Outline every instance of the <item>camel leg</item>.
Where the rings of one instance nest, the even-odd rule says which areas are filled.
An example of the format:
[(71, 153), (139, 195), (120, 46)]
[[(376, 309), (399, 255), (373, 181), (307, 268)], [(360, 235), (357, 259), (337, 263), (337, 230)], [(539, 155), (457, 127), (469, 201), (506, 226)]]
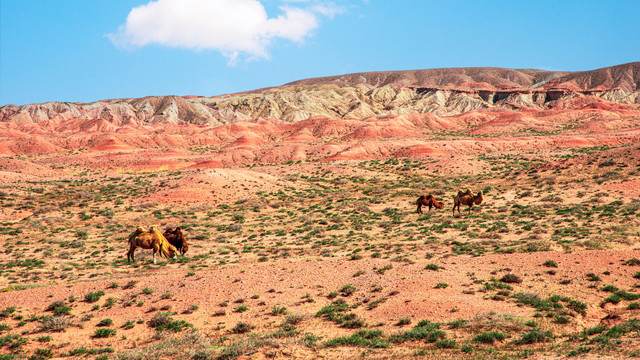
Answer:
[(156, 264), (156, 255), (160, 250), (159, 244), (153, 244), (153, 263)]
[(421, 208), (421, 204), (419, 204), (418, 203), (417, 208), (416, 212), (419, 214), (422, 213)]
[(135, 251), (135, 246), (131, 245), (129, 251), (127, 253), (127, 257), (128, 261), (133, 261), (135, 263), (134, 253)]

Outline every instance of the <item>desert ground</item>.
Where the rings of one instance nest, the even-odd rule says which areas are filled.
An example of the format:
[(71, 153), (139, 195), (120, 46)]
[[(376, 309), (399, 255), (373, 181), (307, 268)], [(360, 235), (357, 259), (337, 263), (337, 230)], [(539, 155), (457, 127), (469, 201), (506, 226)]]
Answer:
[[(95, 359), (341, 359), (352, 358), (385, 359), (636, 358), (640, 356), (640, 115), (638, 104), (620, 105), (592, 99), (578, 104), (572, 97), (570, 106), (552, 109), (484, 109), (451, 114), (380, 115), (358, 120), (317, 116), (294, 123), (262, 118), (217, 125), (167, 123), (119, 126), (103, 120), (96, 122), (56, 119), (37, 124), (3, 122), (0, 146), (0, 359), (90, 358)], [(152, 250), (136, 249), (134, 262), (127, 261), (128, 238), (138, 227), (183, 228), (190, 247), (185, 255), (152, 261)], [(482, 203), (452, 212), (455, 195), (467, 189), (483, 195)], [(416, 198), (430, 193), (445, 206), (416, 213)]]

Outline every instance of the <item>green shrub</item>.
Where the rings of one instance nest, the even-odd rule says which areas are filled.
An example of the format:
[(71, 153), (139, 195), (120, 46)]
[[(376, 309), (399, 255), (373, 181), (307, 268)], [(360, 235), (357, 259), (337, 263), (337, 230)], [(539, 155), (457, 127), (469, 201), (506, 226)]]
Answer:
[(240, 305), (234, 309), (234, 312), (241, 313), (249, 310), (248, 306), (244, 305)]
[(601, 281), (601, 278), (597, 275), (593, 273), (587, 273), (586, 276), (588, 281), (592, 281), (594, 282)]
[(99, 328), (97, 329), (96, 329), (94, 334), (93, 337), (98, 338), (106, 338), (108, 337), (115, 336), (116, 332), (116, 330), (108, 328)]
[(615, 292), (619, 290), (618, 288), (612, 285), (609, 285), (605, 286), (600, 289), (601, 291), (610, 292), (614, 293)]
[(174, 321), (171, 312), (157, 312), (152, 319), (147, 322), (148, 325), (158, 331), (168, 331), (177, 332), (185, 330), (186, 328), (193, 327), (193, 325), (182, 320), (178, 320)]
[(105, 295), (104, 291), (100, 290), (99, 291), (87, 293), (84, 298), (85, 302), (92, 303), (97, 302), (101, 297)]
[(608, 303), (618, 304), (621, 300), (620, 296), (616, 294), (612, 294), (612, 295), (608, 297), (604, 300), (603, 301), (601, 305)]
[(112, 319), (108, 318), (104, 318), (106, 319), (102, 319), (96, 326), (101, 327), (111, 326), (113, 323)]
[(155, 329), (159, 331), (164, 331), (179, 332), (191, 327), (193, 327), (193, 325), (183, 320), (177, 320), (169, 323), (163, 326), (159, 326)]
[(157, 312), (147, 323), (150, 327), (155, 328), (165, 325), (173, 321), (172, 314), (171, 312)]
[(621, 290), (614, 293), (617, 295), (621, 298), (628, 301), (633, 301), (639, 299), (640, 299), (640, 294), (632, 293), (627, 292), (623, 290)]
[(445, 340), (440, 340), (436, 341), (434, 345), (436, 348), (445, 349), (453, 349), (458, 347), (458, 345), (456, 341), (452, 339), (443, 339)]
[(52, 337), (48, 335), (44, 335), (37, 338), (37, 341), (42, 342), (50, 342), (52, 339)]
[(534, 307), (537, 311), (546, 311), (552, 309), (551, 303), (545, 300), (541, 299), (537, 294), (529, 293), (518, 293), (514, 295), (518, 303), (522, 303), (522, 304)]
[(486, 332), (476, 335), (473, 340), (475, 342), (486, 344), (492, 344), (496, 341), (501, 341), (508, 337), (507, 336), (507, 335), (497, 331), (494, 331), (490, 332)]
[(53, 311), (53, 314), (57, 316), (64, 315), (70, 315), (71, 307), (67, 305), (64, 301), (56, 301), (52, 303), (44, 310), (47, 311)]
[(461, 346), (461, 351), (467, 354), (469, 354), (473, 352), (473, 347), (470, 345), (466, 345), (466, 344)]
[(554, 339), (553, 334), (549, 331), (544, 331), (537, 329), (533, 329), (527, 333), (522, 335), (520, 339), (515, 340), (514, 343), (518, 345), (538, 343), (544, 342), (548, 342)]
[(357, 317), (357, 315), (353, 313), (349, 313), (340, 317), (337, 321), (337, 322), (341, 327), (351, 329), (361, 328), (361, 327), (365, 326), (365, 322), (364, 319)]
[(9, 325), (4, 323), (0, 323), (0, 334), (4, 332), (5, 330), (9, 330), (10, 328), (10, 326)]
[(11, 316), (16, 310), (16, 308), (14, 307), (8, 307), (1, 311), (0, 312), (0, 318), (5, 318)]
[(396, 343), (401, 343), (406, 341), (423, 340), (427, 342), (433, 343), (440, 339), (445, 337), (445, 331), (439, 330), (440, 326), (440, 323), (432, 323), (427, 320), (422, 320), (411, 330), (402, 332), (389, 338), (390, 341)]
[(587, 316), (586, 315), (587, 304), (579, 301), (577, 300), (570, 300), (567, 305), (567, 307), (579, 313), (583, 316)]
[(349, 284), (347, 284), (340, 289), (339, 292), (342, 296), (349, 296), (353, 294), (357, 289), (353, 286)]
[(439, 266), (435, 264), (427, 264), (424, 269), (427, 270), (431, 270), (435, 271), (439, 270)]
[(246, 333), (251, 331), (251, 327), (249, 324), (242, 322), (238, 322), (231, 330), (231, 332), (238, 334)]
[(349, 337), (341, 337), (332, 339), (324, 343), (324, 347), (351, 346), (361, 347), (378, 348), (385, 348), (389, 347), (389, 342), (381, 338), (382, 336), (382, 332), (378, 330), (361, 330), (354, 334)]
[(447, 323), (449, 324), (446, 325), (448, 325), (453, 329), (457, 329), (464, 328), (468, 322), (468, 320), (460, 319)]
[(500, 280), (501, 282), (506, 283), (522, 283), (522, 279), (516, 275), (511, 273), (507, 274), (505, 274)]
[(287, 312), (287, 308), (285, 306), (279, 307), (276, 305), (274, 305), (272, 309), (272, 310), (271, 314), (275, 316), (288, 313)]
[(129, 320), (120, 327), (126, 330), (133, 328), (135, 325), (134, 321), (133, 320)]
[(587, 353), (592, 349), (588, 347), (579, 346), (578, 349), (570, 351), (567, 355), (569, 357), (577, 356), (581, 354)]

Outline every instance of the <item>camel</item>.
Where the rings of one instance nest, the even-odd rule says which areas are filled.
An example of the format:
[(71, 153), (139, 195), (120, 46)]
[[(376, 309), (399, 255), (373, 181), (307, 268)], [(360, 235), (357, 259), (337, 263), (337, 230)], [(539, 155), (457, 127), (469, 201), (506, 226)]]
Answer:
[(453, 216), (455, 216), (455, 210), (457, 206), (459, 214), (460, 216), (460, 204), (469, 206), (469, 214), (471, 209), (474, 204), (479, 205), (483, 202), (483, 196), (482, 191), (479, 191), (477, 195), (473, 195), (472, 191), (467, 188), (466, 192), (460, 191), (458, 193), (454, 200), (453, 212)]
[(146, 230), (142, 227), (138, 227), (134, 233), (129, 238), (130, 249), (127, 253), (127, 260), (135, 262), (134, 253), (137, 247), (140, 247), (144, 249), (153, 249), (153, 263), (156, 264), (156, 255), (157, 253), (168, 258), (176, 258), (178, 250), (172, 245), (168, 241), (157, 228), (156, 226), (152, 226), (149, 231)]
[(423, 213), (422, 212), (422, 206), (428, 206), (429, 208), (429, 213), (434, 206), (437, 209), (442, 209), (444, 204), (443, 203), (436, 200), (435, 199), (432, 194), (427, 194), (429, 195), (422, 195), (416, 200), (417, 208), (416, 212), (419, 214)]
[(186, 239), (180, 227), (176, 227), (175, 229), (167, 228), (163, 234), (166, 239), (168, 240), (171, 245), (175, 246), (178, 251), (179, 251), (181, 255), (184, 255), (187, 251), (189, 247)]

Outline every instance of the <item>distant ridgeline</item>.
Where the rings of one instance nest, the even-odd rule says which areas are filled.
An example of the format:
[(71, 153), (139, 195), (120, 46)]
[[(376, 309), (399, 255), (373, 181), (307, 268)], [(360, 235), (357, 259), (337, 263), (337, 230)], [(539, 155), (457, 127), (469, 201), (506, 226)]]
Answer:
[(282, 86), (213, 97), (185, 96), (158, 96), (133, 99), (104, 100), (88, 104), (53, 102), (20, 106), (10, 105), (0, 107), (0, 122), (10, 123), (19, 126), (50, 121), (58, 125), (70, 120), (82, 120), (83, 124), (94, 130), (107, 129), (127, 124), (142, 125), (162, 123), (210, 125), (219, 125), (260, 118), (278, 119), (287, 122), (295, 122), (318, 116), (336, 119), (352, 119), (421, 113), (431, 113), (437, 116), (448, 116), (485, 109), (534, 110), (559, 109), (624, 109), (637, 110), (640, 106), (640, 61), (591, 71), (577, 72), (566, 72), (493, 68), (462, 68), (360, 73), (295, 81)]

